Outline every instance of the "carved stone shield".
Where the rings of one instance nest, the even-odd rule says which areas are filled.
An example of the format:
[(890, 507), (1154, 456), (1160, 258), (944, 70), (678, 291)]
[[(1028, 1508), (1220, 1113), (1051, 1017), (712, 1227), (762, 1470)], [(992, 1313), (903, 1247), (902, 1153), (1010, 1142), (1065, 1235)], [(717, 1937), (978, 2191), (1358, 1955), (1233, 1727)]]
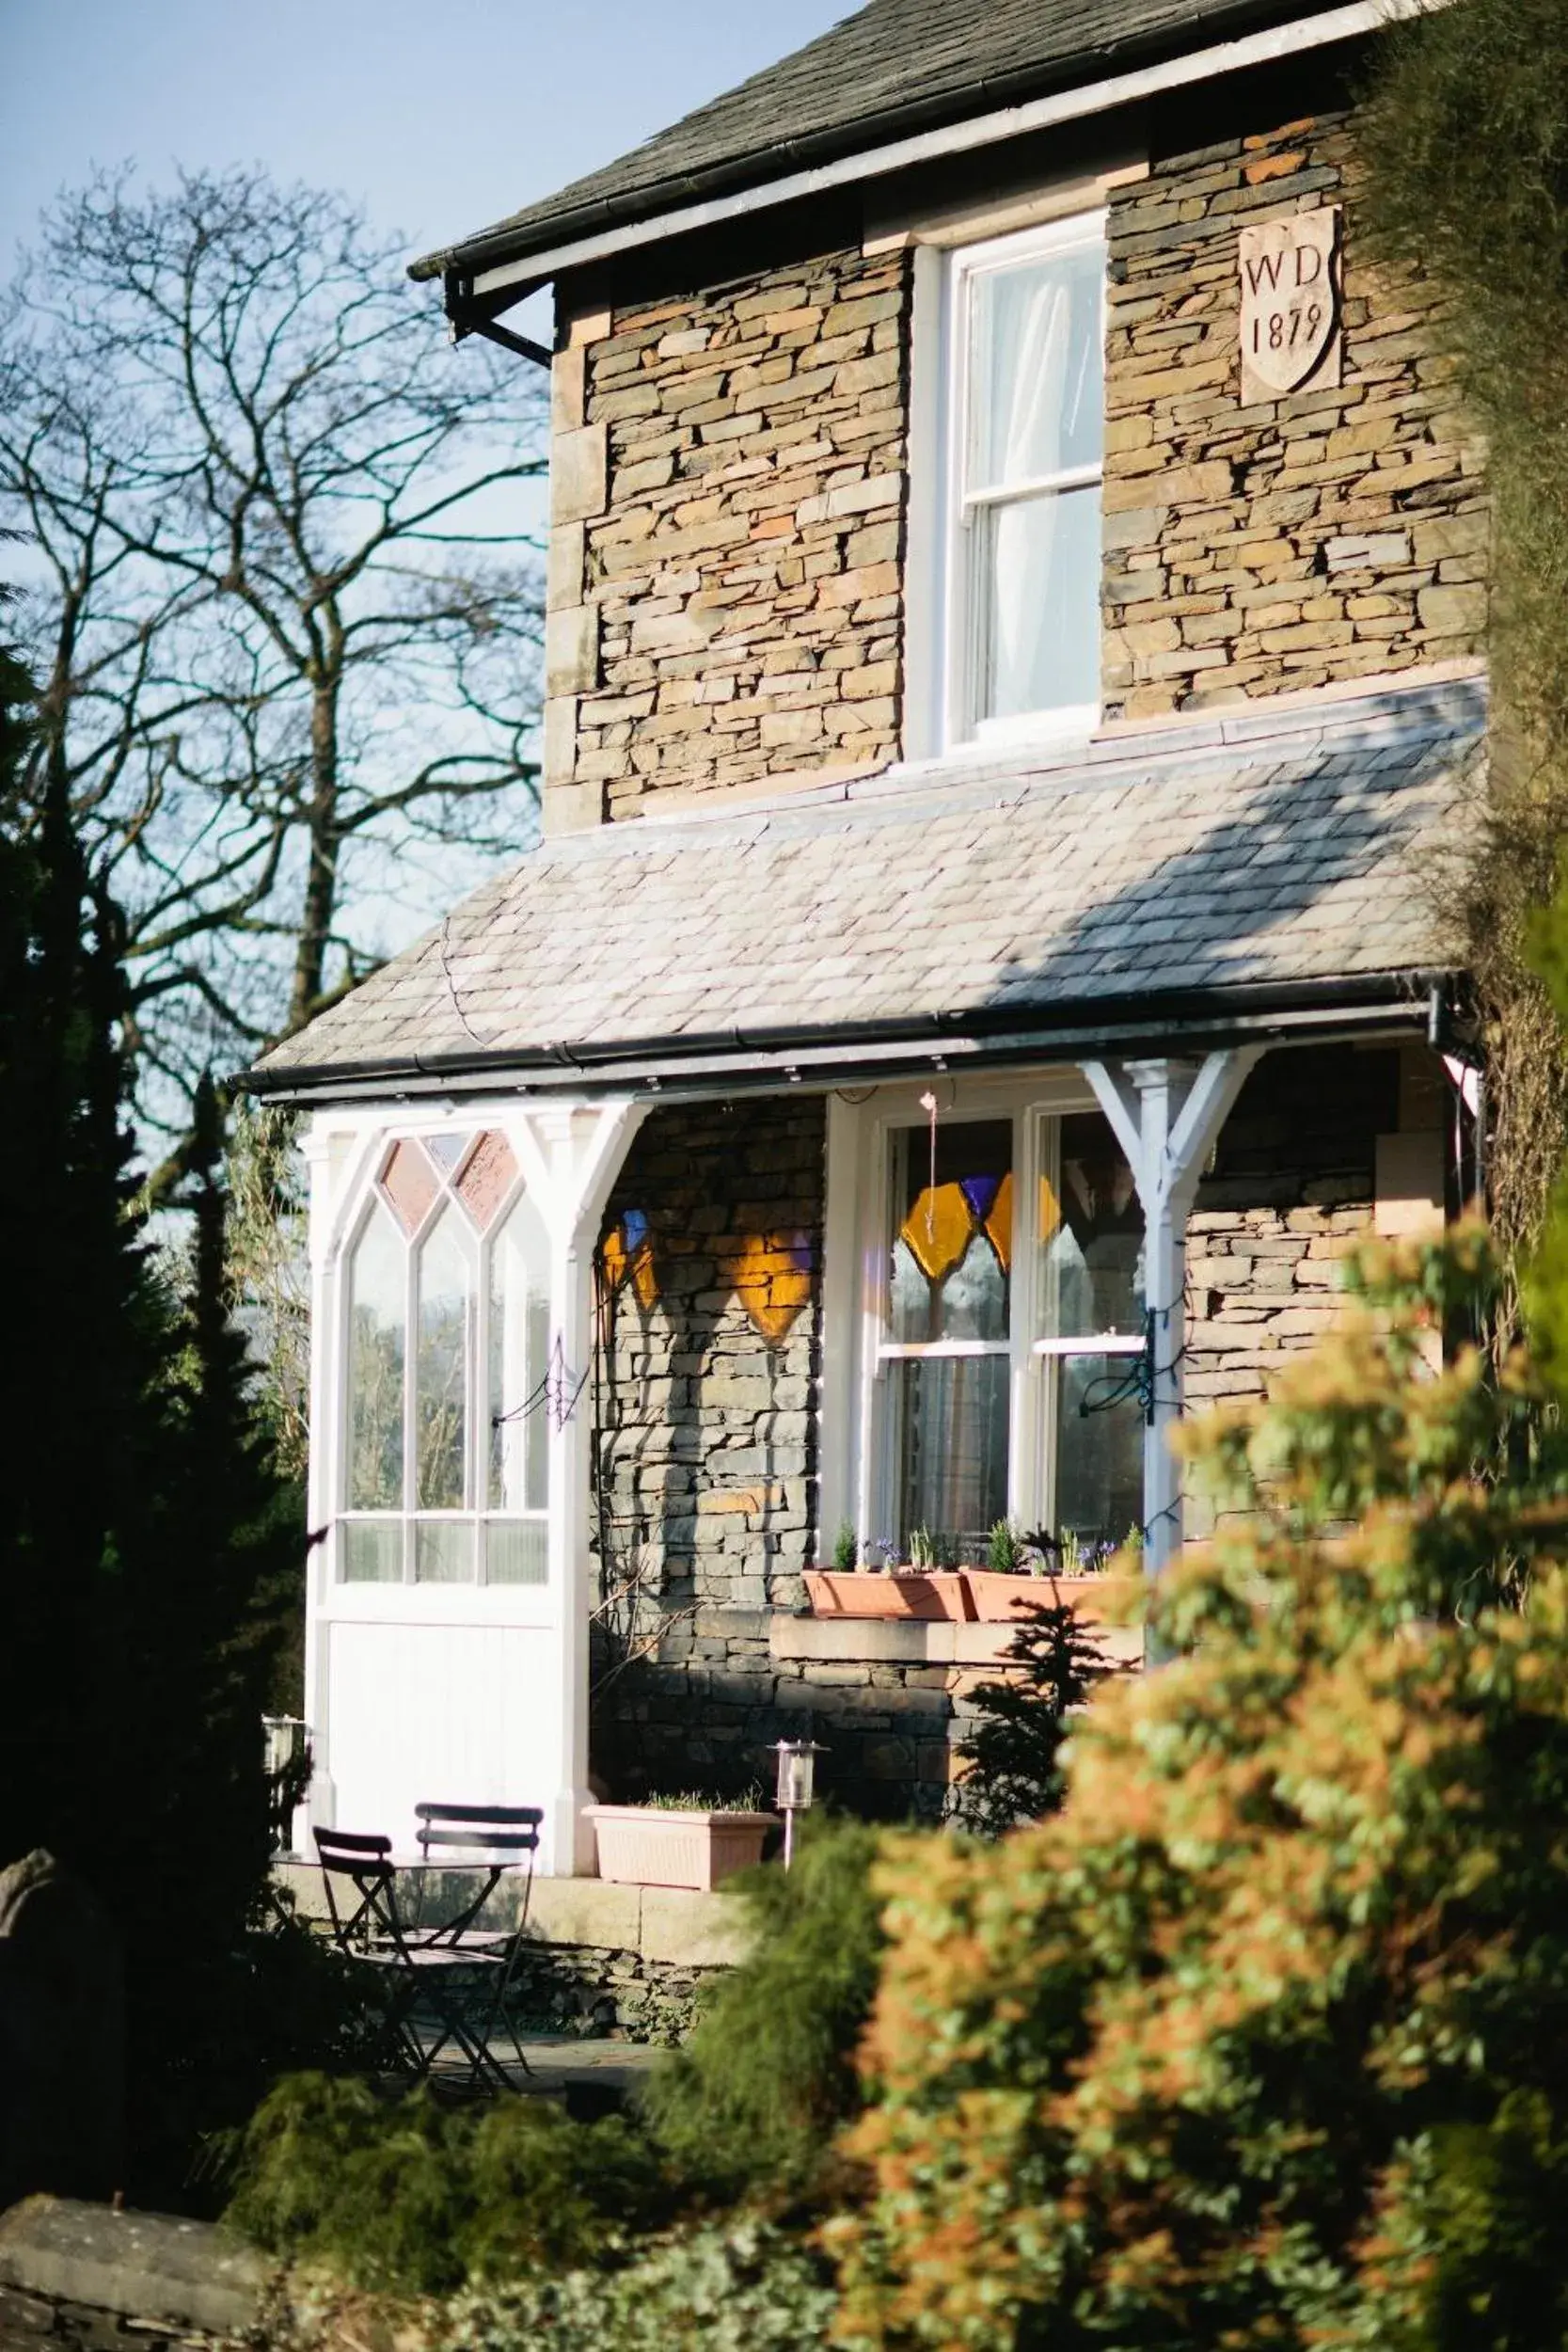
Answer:
[(1284, 216), (1241, 230), (1240, 240), (1242, 393), (1243, 404), (1275, 399), (1303, 388), (1307, 382), (1338, 384), (1340, 377), (1338, 261), (1339, 209), (1337, 205)]

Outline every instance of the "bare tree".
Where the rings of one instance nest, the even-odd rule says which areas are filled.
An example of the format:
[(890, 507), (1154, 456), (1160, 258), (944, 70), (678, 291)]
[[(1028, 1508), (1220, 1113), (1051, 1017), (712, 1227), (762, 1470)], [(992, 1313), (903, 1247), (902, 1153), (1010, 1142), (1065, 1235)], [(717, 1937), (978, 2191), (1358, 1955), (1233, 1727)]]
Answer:
[(31, 793), (63, 772), (89, 850), (125, 909), (144, 1115), (179, 1135), (196, 1073), (304, 1023), (375, 960), (378, 903), (422, 843), (514, 850), (531, 830), (541, 594), (524, 487), (545, 472), (544, 407), (533, 373), (490, 350), (451, 351), (403, 273), (399, 241), (376, 242), (344, 199), (240, 172), (183, 175), (171, 195), (141, 195), (124, 173), (60, 201), (0, 312), (0, 500), (35, 548), (23, 573), (29, 647), (43, 691)]

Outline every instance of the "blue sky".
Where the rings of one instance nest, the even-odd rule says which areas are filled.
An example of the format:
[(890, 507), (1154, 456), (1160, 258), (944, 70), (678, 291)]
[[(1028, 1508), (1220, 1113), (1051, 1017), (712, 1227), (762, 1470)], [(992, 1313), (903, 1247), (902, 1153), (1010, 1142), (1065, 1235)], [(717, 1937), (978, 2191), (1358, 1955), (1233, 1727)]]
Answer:
[(376, 226), (405, 230), (412, 251), (479, 228), (608, 160), (852, 11), (849, 0), (0, 0), (0, 275), (7, 275), (43, 202), (98, 165), (134, 158), (156, 180), (172, 165), (265, 164), (277, 176), (342, 188), (363, 201)]
[[(52, 197), (101, 166), (134, 160), (151, 183), (167, 184), (173, 166), (264, 165), (278, 180), (341, 189), (363, 204), (374, 229), (404, 233), (410, 255), (480, 228), (607, 161), (852, 12), (854, 0), (0, 0), (0, 282)], [(396, 875), (383, 874), (366, 927), (381, 952), (399, 945), (477, 878), (467, 853), (448, 850), (399, 857)], [(513, 323), (549, 339), (549, 296), (544, 294), (512, 313)]]

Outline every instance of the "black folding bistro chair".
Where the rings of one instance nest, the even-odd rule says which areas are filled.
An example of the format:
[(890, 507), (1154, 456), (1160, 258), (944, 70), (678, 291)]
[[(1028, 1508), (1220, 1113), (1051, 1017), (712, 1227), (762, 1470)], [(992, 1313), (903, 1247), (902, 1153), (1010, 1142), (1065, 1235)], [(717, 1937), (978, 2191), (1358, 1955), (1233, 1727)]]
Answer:
[[(335, 1943), (348, 1962), (375, 1970), (387, 1989), (387, 2029), (393, 2060), (416, 2082), (427, 2079), (443, 2051), (455, 2047), (467, 2062), (467, 2088), (512, 2090), (514, 2085), (489, 2047), (511, 1974), (513, 1954), (485, 1941), (465, 1945), (449, 1940), (445, 1927), (429, 1936), (406, 1917), (400, 1903), (389, 1837), (317, 1828), (312, 1830), (323, 1872)], [(433, 2018), (434, 2039), (427, 2039), (419, 2031), (415, 2013), (422, 2005)], [(476, 2006), (483, 2022), (473, 2021)]]
[[(433, 1926), (423, 1920), (424, 1885), (421, 1882), (419, 1935), (425, 1947), (494, 1954), (504, 1962), (504, 1975), (498, 1988), (490, 2022), (503, 2021), (521, 2072), (531, 2071), (505, 2006), (517, 1956), (525, 1937), (534, 1860), (539, 1849), (543, 1809), (535, 1806), (419, 1803), (415, 1808), (421, 1863), (432, 1873), (447, 1859), (484, 1880), (451, 1917)], [(505, 1874), (521, 1878), (521, 1896), (515, 1919), (505, 1930), (477, 1928), (475, 1923)]]

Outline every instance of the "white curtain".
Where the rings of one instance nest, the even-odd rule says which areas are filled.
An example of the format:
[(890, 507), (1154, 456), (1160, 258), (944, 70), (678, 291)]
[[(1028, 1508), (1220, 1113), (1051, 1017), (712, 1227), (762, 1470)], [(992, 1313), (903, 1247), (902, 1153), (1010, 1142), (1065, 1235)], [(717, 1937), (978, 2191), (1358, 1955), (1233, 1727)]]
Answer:
[[(1075, 258), (999, 274), (976, 284), (975, 396), (987, 409), (975, 453), (981, 474), (974, 487), (992, 489), (1037, 478), (1098, 453), (1100, 390), (1097, 278)], [(1068, 515), (1062, 494), (994, 502), (981, 530), (975, 590), (983, 599), (981, 637), (986, 649), (977, 716), (983, 719), (1025, 713), (1062, 698), (1058, 680), (1071, 665), (1053, 657), (1052, 639), (1063, 627), (1062, 596), (1051, 592), (1065, 557), (1064, 533), (1085, 517)]]

